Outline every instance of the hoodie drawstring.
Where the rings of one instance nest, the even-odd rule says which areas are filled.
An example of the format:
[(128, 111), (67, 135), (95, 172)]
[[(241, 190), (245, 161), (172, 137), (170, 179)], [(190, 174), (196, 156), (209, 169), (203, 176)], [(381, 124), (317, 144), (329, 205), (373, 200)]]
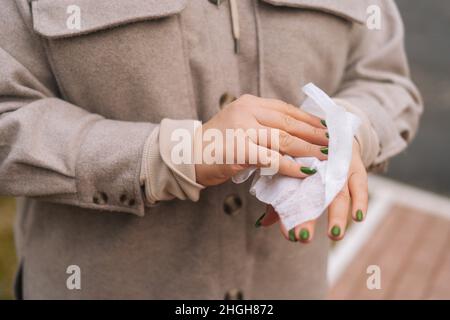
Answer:
[(237, 4), (236, 0), (229, 0), (230, 4), (231, 15), (232, 25), (232, 31), (234, 42), (235, 53), (239, 55), (240, 47), (240, 32), (239, 17)]
[[(229, 0), (230, 6), (231, 16), (232, 32), (234, 43), (234, 49), (236, 54), (239, 54), (240, 48), (240, 31), (239, 18), (238, 11), (237, 0)], [(222, 3), (222, 0), (210, 0), (208, 1), (218, 6)]]

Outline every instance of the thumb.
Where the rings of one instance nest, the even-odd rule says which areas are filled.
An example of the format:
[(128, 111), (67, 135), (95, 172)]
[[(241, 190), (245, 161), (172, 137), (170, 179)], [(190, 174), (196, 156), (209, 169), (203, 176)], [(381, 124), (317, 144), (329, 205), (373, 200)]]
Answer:
[(279, 220), (279, 218), (278, 214), (271, 205), (267, 205), (266, 208), (265, 214), (259, 218), (257, 222), (256, 221), (256, 226), (262, 226), (267, 227), (275, 223)]

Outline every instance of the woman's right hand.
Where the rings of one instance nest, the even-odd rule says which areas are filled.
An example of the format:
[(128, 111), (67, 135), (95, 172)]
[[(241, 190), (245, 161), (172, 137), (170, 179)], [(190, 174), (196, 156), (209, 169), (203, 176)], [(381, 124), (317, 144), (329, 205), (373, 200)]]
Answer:
[[(195, 166), (197, 182), (205, 186), (217, 185), (224, 182), (240, 171), (251, 165), (262, 167), (277, 167), (280, 174), (299, 178), (303, 178), (316, 172), (314, 170), (283, 157), (284, 153), (293, 157), (315, 157), (321, 160), (326, 160), (328, 151), (328, 135), (325, 122), (318, 118), (280, 100), (261, 98), (247, 94), (242, 96), (228, 105), (196, 131), (195, 147), (202, 151), (211, 142), (205, 142), (202, 138), (209, 129), (215, 129), (215, 132), (220, 132), (223, 138), (223, 147), (213, 151), (214, 156), (223, 159), (222, 163), (207, 164), (203, 161)], [(225, 138), (227, 129), (233, 129), (234, 134), (245, 141), (245, 150), (236, 147), (237, 143), (229, 144)], [(261, 136), (248, 134), (252, 129), (256, 132), (267, 132), (266, 138), (261, 139)], [(272, 146), (271, 138), (274, 134), (278, 134), (278, 141), (277, 146)], [(257, 152), (257, 163), (250, 162), (252, 150)], [(226, 160), (226, 154), (233, 150), (233, 164)], [(238, 158), (239, 152), (245, 156)]]

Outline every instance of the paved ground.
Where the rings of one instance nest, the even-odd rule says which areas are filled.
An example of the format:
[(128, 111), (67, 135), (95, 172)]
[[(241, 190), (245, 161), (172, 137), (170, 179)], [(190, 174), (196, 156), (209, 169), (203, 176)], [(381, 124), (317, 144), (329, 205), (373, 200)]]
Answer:
[[(351, 224), (344, 239), (336, 243), (330, 254), (328, 268), (328, 277), (330, 285), (329, 299), (450, 299), (450, 251), (448, 247), (450, 240), (450, 198), (377, 176), (370, 176), (369, 183), (371, 200), (367, 217), (363, 223)], [(381, 277), (381, 288), (377, 290), (368, 290), (367, 283), (369, 276), (367, 269), (370, 265), (379, 267)]]
[[(423, 211), (402, 206), (394, 205), (390, 210), (380, 227), (374, 232), (363, 247), (354, 258), (351, 263), (330, 292), (329, 299), (450, 299), (450, 252), (447, 247), (450, 240), (450, 220), (428, 214)], [(381, 273), (381, 290), (368, 290), (366, 283), (368, 276), (366, 270), (369, 265), (376, 265), (380, 267)]]
[(417, 138), (406, 152), (391, 161), (390, 169), (387, 175), (398, 180), (449, 196), (450, 196), (450, 47), (450, 1), (434, 0), (421, 1), (397, 0), (398, 5), (403, 16), (406, 30), (406, 46), (410, 62), (413, 78), (421, 90), (425, 100), (425, 111)]

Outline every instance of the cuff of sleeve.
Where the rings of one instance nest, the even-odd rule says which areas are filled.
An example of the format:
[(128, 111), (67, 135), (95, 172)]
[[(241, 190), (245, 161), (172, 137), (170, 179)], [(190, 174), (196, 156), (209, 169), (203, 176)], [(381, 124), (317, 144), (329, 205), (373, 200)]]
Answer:
[(366, 168), (371, 167), (380, 151), (379, 139), (368, 118), (366, 114), (361, 110), (357, 107), (345, 100), (334, 98), (335, 103), (343, 107), (348, 111), (358, 116), (361, 120), (361, 124), (356, 133), (355, 137), (358, 142), (360, 146), (361, 152), (361, 158)]
[[(196, 182), (195, 164), (193, 154), (193, 141), (195, 130), (201, 123), (195, 120), (179, 120), (163, 119), (159, 127), (155, 128), (149, 136), (145, 144), (142, 158), (141, 173), (141, 181), (144, 185), (146, 200), (148, 204), (153, 205), (158, 201), (169, 200), (176, 198), (183, 200), (199, 201), (200, 192), (204, 187)], [(183, 159), (173, 159), (181, 154), (174, 150), (179, 150), (180, 146), (184, 148), (182, 154), (188, 156)]]
[(145, 141), (153, 128), (151, 124), (93, 118), (90, 126), (83, 139), (76, 163), (76, 176), (78, 200), (80, 206), (95, 209), (115, 211), (132, 213), (140, 216), (144, 216), (144, 201), (139, 179), (142, 152)]

